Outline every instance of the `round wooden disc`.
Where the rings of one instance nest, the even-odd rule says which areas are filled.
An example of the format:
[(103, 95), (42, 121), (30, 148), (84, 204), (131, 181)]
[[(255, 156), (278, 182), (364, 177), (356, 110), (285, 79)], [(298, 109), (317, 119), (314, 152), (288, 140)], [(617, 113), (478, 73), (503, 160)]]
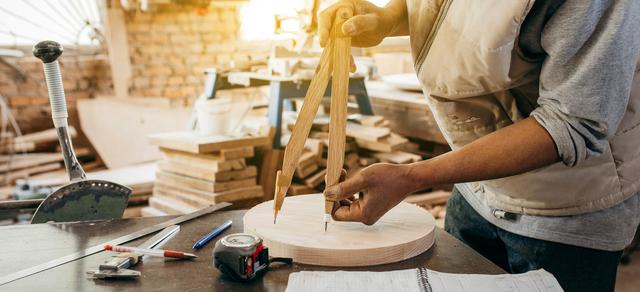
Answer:
[(271, 256), (278, 257), (288, 257), (299, 263), (328, 266), (366, 266), (396, 262), (416, 256), (429, 249), (434, 244), (435, 224), (434, 217), (420, 207), (403, 202), (392, 209), (373, 225), (369, 226), (356, 222), (330, 222), (325, 233), (323, 219), (324, 208), (324, 198), (322, 194), (314, 194), (286, 198), (275, 225), (273, 223), (273, 201), (264, 202), (250, 209), (244, 216), (244, 231), (261, 237)]

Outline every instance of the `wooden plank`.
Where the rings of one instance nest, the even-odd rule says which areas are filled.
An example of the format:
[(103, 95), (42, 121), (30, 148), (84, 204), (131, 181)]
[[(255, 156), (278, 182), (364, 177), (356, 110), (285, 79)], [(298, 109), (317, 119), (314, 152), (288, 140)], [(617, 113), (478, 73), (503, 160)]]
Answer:
[(427, 99), (425, 99), (422, 91), (418, 93), (396, 89), (383, 82), (375, 81), (368, 81), (366, 84), (368, 94), (371, 100), (374, 112), (386, 118), (392, 131), (405, 136), (434, 142), (447, 145), (447, 143), (440, 131), (433, 115), (429, 109)]
[(264, 147), (260, 149), (261, 157), (260, 163), (257, 165), (260, 165), (259, 184), (263, 187), (264, 193), (264, 199), (273, 199), (275, 193), (277, 172), (282, 168), (283, 162), (284, 151), (280, 149), (273, 149)]
[(224, 160), (230, 160), (244, 158), (252, 157), (256, 154), (255, 153), (254, 147), (251, 146), (249, 147), (234, 148), (228, 149), (222, 149), (219, 154), (223, 161)]
[(45, 164), (31, 167), (9, 172), (5, 173), (0, 176), (0, 184), (4, 184), (6, 183), (11, 184), (19, 179), (25, 179), (35, 174), (51, 171), (64, 168), (62, 162), (55, 162), (53, 163)]
[(396, 151), (392, 152), (374, 153), (373, 156), (377, 158), (382, 162), (392, 163), (399, 164), (403, 164), (421, 161), (422, 157), (418, 155), (401, 151)]
[(13, 186), (6, 186), (4, 187), (0, 187), (0, 201), (12, 200), (14, 199), (15, 187)]
[(380, 128), (364, 126), (349, 122), (346, 126), (346, 135), (360, 140), (371, 141), (379, 141), (379, 140), (389, 136), (391, 132), (389, 128)]
[(170, 199), (175, 200), (192, 207), (200, 209), (205, 208), (211, 205), (216, 204), (211, 202), (207, 199), (201, 198), (203, 196), (195, 195), (190, 191), (185, 190), (168, 186), (160, 183), (156, 183), (155, 187), (154, 185), (153, 197), (157, 197)]
[[(157, 167), (155, 163), (145, 163), (131, 166), (105, 170), (96, 171), (87, 173), (87, 177), (90, 179), (94, 179), (111, 181), (133, 188), (132, 196), (133, 195), (147, 194), (151, 192), (155, 178), (155, 174)], [(59, 186), (68, 183), (68, 176), (66, 172), (54, 177), (48, 178), (30, 180), (31, 185), (50, 186)]]
[(0, 172), (5, 172), (17, 170), (36, 166), (44, 164), (49, 164), (54, 162), (58, 162), (63, 160), (62, 154), (58, 153), (49, 153), (45, 154), (35, 154), (15, 155), (13, 160), (0, 164)]
[(358, 139), (356, 139), (356, 144), (357, 142), (358, 147), (375, 151), (384, 152), (392, 152), (398, 150), (402, 148), (404, 144), (408, 142), (408, 139), (393, 133), (392, 132), (390, 136), (377, 142)]
[(198, 210), (198, 209), (183, 203), (174, 199), (164, 197), (156, 196), (152, 196), (149, 200), (149, 205), (154, 208), (163, 212), (170, 215), (177, 215), (190, 213)]
[(254, 198), (262, 198), (263, 194), (262, 187), (258, 185), (256, 186), (247, 186), (240, 188), (223, 192), (215, 193), (206, 192), (192, 189), (180, 188), (159, 183), (154, 189), (154, 194), (158, 191), (166, 196), (175, 196), (176, 199), (194, 206), (206, 207), (207, 204), (213, 204), (221, 202), (231, 202)]
[(347, 141), (345, 145), (345, 153), (354, 152), (358, 150), (357, 145), (358, 144), (354, 141), (348, 140)]
[(128, 206), (124, 211), (122, 218), (129, 218), (142, 217), (142, 209), (147, 208), (144, 206)]
[(237, 180), (232, 180), (224, 182), (218, 182), (200, 179), (182, 175), (163, 171), (158, 171), (156, 174), (156, 181), (175, 186), (181, 186), (203, 191), (208, 192), (221, 192), (249, 185), (256, 185), (256, 179), (255, 177)]
[(317, 191), (305, 185), (295, 183), (291, 185), (288, 191), (288, 195), (301, 195), (314, 193)]
[(201, 207), (199, 208), (207, 207), (197, 204), (197, 201), (207, 202), (205, 203), (210, 204), (225, 202), (233, 202), (239, 200), (262, 197), (263, 194), (261, 186), (255, 185), (245, 185), (239, 188), (222, 192), (212, 193), (189, 188), (166, 184), (161, 182), (156, 182), (156, 186), (154, 188), (154, 194), (158, 191), (169, 193), (179, 194), (188, 198), (181, 199), (186, 202), (191, 199), (193, 199), (191, 205)]
[(316, 155), (318, 160), (319, 159), (323, 157), (322, 156), (324, 152), (325, 145), (321, 140), (312, 138), (308, 138), (305, 142), (305, 148)]
[(166, 216), (170, 215), (169, 214), (152, 207), (149, 206), (147, 207), (142, 208), (141, 212), (141, 216), (144, 217)]
[(298, 167), (296, 168), (295, 177), (302, 179), (303, 179), (317, 171), (319, 169), (318, 164), (310, 164), (305, 167)]
[(422, 194), (415, 194), (407, 196), (404, 201), (409, 203), (416, 204), (420, 206), (431, 206), (435, 205), (446, 204), (452, 192), (441, 190), (436, 191)]
[(310, 152), (304, 152), (300, 157), (298, 161), (298, 167), (296, 168), (303, 168), (308, 167), (308, 166), (313, 164), (317, 164), (318, 154), (313, 152), (308, 151)]
[(385, 118), (382, 116), (374, 116), (362, 115), (359, 119), (355, 120), (359, 123), (364, 126), (373, 127), (379, 127), (385, 122)]
[(194, 132), (189, 131), (187, 132), (175, 132), (149, 135), (148, 138), (151, 143), (161, 147), (170, 149), (189, 152), (198, 154), (215, 152), (225, 149), (229, 149), (253, 146), (265, 145), (270, 142), (268, 137), (253, 137), (249, 136), (235, 137), (227, 135), (201, 136)]
[(112, 97), (98, 97), (100, 98), (78, 100), (77, 105), (80, 122), (83, 131), (102, 159), (107, 167), (111, 169), (159, 160), (162, 156), (157, 146), (150, 144), (146, 136), (155, 133), (183, 130), (190, 120), (192, 112), (192, 107), (173, 103), (168, 98), (155, 98), (151, 97), (119, 99)]
[[(50, 129), (38, 132), (27, 134), (13, 138), (12, 142), (16, 144), (25, 143), (33, 143), (54, 142), (58, 141), (57, 131), (54, 127), (54, 129)], [(69, 133), (72, 138), (74, 138), (77, 136), (77, 132), (73, 126), (68, 126)]]
[(318, 205), (325, 201), (322, 194), (289, 197), (282, 211), (276, 227), (273, 226), (272, 202), (265, 202), (249, 210), (243, 218), (245, 232), (254, 234), (262, 238), (271, 256), (292, 258), (297, 263), (327, 266), (369, 266), (401, 261), (421, 254), (430, 248), (435, 240), (435, 219), (422, 208), (402, 202), (390, 210), (371, 227), (358, 222), (333, 222), (326, 233), (317, 223), (322, 221), (323, 214), (318, 211)]
[(171, 163), (178, 163), (192, 166), (213, 172), (218, 172), (234, 170), (241, 170), (246, 168), (246, 163), (244, 158), (237, 159), (224, 161), (222, 160), (212, 160), (195, 156), (177, 154), (178, 150), (173, 152), (163, 152), (164, 157), (165, 155), (165, 160)]
[(125, 15), (123, 10), (119, 8), (108, 8), (103, 12), (107, 16), (103, 18), (105, 21), (107, 47), (111, 69), (111, 73), (115, 92), (117, 97), (122, 98), (128, 97), (132, 73), (129, 52), (129, 48), (125, 20)]
[(219, 182), (257, 177), (257, 168), (254, 166), (249, 166), (242, 170), (237, 170), (221, 172), (212, 172), (208, 170), (185, 164), (176, 163), (172, 163), (165, 161), (159, 161), (158, 164), (159, 169), (165, 171), (201, 179)]
[(186, 161), (194, 161), (197, 163), (205, 163), (223, 161), (227, 161), (253, 157), (255, 153), (254, 152), (254, 147), (245, 147), (230, 149), (223, 149), (218, 152), (203, 154), (196, 154), (188, 152), (174, 150), (160, 147), (160, 151), (162, 152), (165, 157), (172, 157), (176, 159), (180, 159)]
[(9, 143), (5, 145), (1, 145), (0, 148), (0, 152), (5, 153), (17, 153), (30, 152), (37, 151), (38, 147), (37, 143), (31, 142), (27, 142), (25, 143)]
[(326, 169), (322, 169), (322, 170), (318, 172), (310, 177), (309, 177), (304, 180), (305, 185), (306, 185), (311, 188), (315, 188), (321, 184), (325, 179), (325, 178), (327, 171)]
[(322, 142), (326, 144), (328, 143), (327, 141), (329, 137), (328, 133), (326, 132), (320, 132), (312, 131), (314, 132), (310, 132), (309, 137), (316, 139), (322, 140)]
[(255, 187), (250, 187), (239, 189), (232, 190), (215, 194), (216, 202), (232, 202), (236, 201), (257, 198), (262, 198), (264, 195), (263, 190), (261, 186), (253, 186)]

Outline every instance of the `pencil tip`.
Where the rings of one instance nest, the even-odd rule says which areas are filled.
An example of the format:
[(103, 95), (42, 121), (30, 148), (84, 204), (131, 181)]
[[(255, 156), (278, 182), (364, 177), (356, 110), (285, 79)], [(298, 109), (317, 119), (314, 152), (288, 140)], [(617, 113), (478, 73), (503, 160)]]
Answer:
[(324, 230), (326, 233), (328, 224), (327, 222), (324, 222)]
[(276, 220), (278, 215), (278, 211), (276, 211), (278, 210), (274, 211), (274, 217), (273, 224), (276, 224)]

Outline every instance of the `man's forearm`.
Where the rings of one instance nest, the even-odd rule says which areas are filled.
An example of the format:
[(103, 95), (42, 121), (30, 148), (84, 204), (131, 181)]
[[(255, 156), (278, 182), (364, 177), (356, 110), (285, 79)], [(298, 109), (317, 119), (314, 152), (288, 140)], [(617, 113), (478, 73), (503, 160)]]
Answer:
[(409, 34), (408, 21), (408, 16), (407, 11), (406, 0), (392, 0), (384, 7), (392, 13), (394, 18), (397, 19), (396, 25), (389, 36), (405, 36)]
[(489, 134), (459, 149), (431, 159), (408, 165), (408, 176), (415, 180), (416, 190), (436, 185), (468, 182), (495, 179), (519, 174), (549, 165), (560, 160), (555, 145), (549, 133), (532, 117), (524, 120)]

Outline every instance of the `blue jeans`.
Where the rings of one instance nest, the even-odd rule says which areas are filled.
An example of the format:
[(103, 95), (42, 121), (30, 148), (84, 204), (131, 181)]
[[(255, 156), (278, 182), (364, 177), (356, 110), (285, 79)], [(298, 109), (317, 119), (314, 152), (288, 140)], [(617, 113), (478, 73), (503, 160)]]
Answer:
[(455, 188), (448, 202), (445, 223), (445, 230), (505, 270), (511, 273), (521, 273), (542, 268), (554, 275), (565, 291), (614, 291), (617, 269), (622, 251), (612, 252), (579, 247), (521, 236), (501, 229), (486, 220), (476, 212)]

